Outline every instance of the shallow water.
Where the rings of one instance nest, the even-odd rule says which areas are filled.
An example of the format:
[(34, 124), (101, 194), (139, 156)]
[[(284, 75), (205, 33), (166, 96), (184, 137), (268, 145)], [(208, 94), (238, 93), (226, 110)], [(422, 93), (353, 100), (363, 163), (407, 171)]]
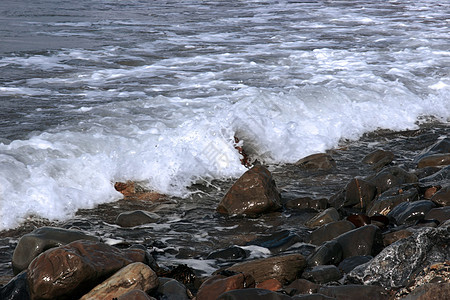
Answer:
[[(20, 236), (40, 226), (47, 225), (78, 228), (96, 235), (109, 244), (126, 247), (136, 243), (144, 245), (152, 252), (161, 266), (175, 266), (179, 264), (186, 264), (195, 269), (199, 276), (210, 274), (217, 269), (235, 261), (206, 260), (208, 253), (235, 245), (243, 246), (250, 254), (249, 258), (264, 257), (278, 253), (301, 253), (307, 256), (314, 247), (305, 244), (309, 231), (303, 224), (316, 213), (311, 210), (288, 210), (267, 214), (257, 218), (228, 218), (214, 212), (220, 200), (232, 184), (233, 180), (222, 181), (214, 180), (208, 186), (204, 184), (191, 186), (191, 196), (184, 198), (164, 197), (155, 202), (123, 200), (108, 204), (103, 204), (94, 209), (79, 210), (74, 218), (62, 223), (54, 223), (38, 218), (30, 219), (23, 225), (13, 230), (1, 231), (0, 277), (4, 283), (12, 277), (10, 263), (13, 251)], [(337, 164), (337, 168), (329, 171), (305, 171), (292, 164), (270, 165), (270, 169), (281, 193), (283, 202), (300, 197), (324, 198), (328, 199), (344, 187), (354, 176), (365, 176), (375, 173), (368, 166), (361, 163), (362, 158), (367, 154), (377, 149), (390, 150), (395, 153), (394, 165), (409, 170), (416, 168), (412, 160), (427, 147), (448, 135), (450, 127), (446, 124), (438, 123), (428, 123), (417, 130), (399, 132), (381, 131), (369, 133), (357, 141), (342, 141), (339, 147), (330, 151)], [(129, 228), (122, 228), (114, 224), (118, 213), (137, 209), (152, 211), (162, 216), (160, 222)], [(247, 244), (256, 239), (270, 235), (283, 230), (287, 230), (298, 235), (298, 241), (286, 249), (277, 247), (272, 253), (268, 248)]]

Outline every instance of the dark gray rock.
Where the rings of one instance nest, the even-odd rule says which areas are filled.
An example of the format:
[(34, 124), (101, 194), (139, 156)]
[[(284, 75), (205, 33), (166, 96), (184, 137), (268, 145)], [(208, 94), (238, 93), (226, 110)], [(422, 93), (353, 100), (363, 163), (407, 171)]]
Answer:
[(408, 183), (414, 183), (418, 181), (417, 175), (406, 172), (404, 169), (397, 167), (391, 167), (384, 169), (378, 173), (373, 177), (366, 180), (376, 186), (379, 194), (384, 192), (393, 187)]
[(449, 185), (442, 188), (437, 192), (435, 193), (431, 199), (431, 201), (432, 201), (438, 205), (443, 206), (450, 206), (450, 185)]
[(377, 187), (373, 184), (363, 179), (359, 178), (353, 178), (347, 185), (345, 189), (345, 200), (343, 205), (344, 207), (351, 206), (364, 209), (370, 204), (375, 197), (377, 192)]
[(174, 279), (161, 277), (157, 279), (159, 280), (159, 285), (157, 291), (160, 294), (162, 294), (164, 299), (169, 300), (188, 300), (189, 298), (187, 295), (187, 290), (185, 286), (181, 283)]
[(443, 168), (438, 172), (434, 173), (434, 174), (427, 177), (422, 178), (420, 181), (422, 183), (430, 183), (436, 185), (440, 185), (444, 186), (448, 185), (450, 178), (450, 166), (448, 166)]
[(5, 300), (26, 300), (30, 299), (30, 297), (27, 279), (27, 275), (25, 271), (19, 274), (12, 279), (4, 286), (0, 287), (0, 299)]
[(62, 246), (77, 240), (89, 240), (96, 241), (100, 240), (96, 236), (89, 235), (81, 231), (54, 227), (41, 227), (28, 234), (26, 234), (20, 239), (18, 244), (13, 253), (12, 263), (14, 274), (16, 274), (26, 269), (33, 259), (43, 252), (51, 248)]
[(367, 226), (360, 227), (345, 233), (336, 238), (336, 241), (341, 245), (343, 257), (344, 259), (352, 256), (369, 255), (373, 256), (380, 252), (383, 247), (382, 237), (380, 229), (374, 225), (365, 225)]
[(331, 297), (321, 294), (316, 293), (314, 294), (296, 295), (291, 298), (294, 300), (333, 300), (336, 298)]
[(387, 151), (379, 149), (370, 153), (363, 158), (362, 162), (366, 164), (372, 165), (372, 169), (377, 171), (379, 170), (390, 163), (391, 163), (394, 157), (394, 153), (390, 151)]
[(388, 190), (381, 194), (376, 200), (372, 202), (371, 206), (369, 207), (367, 215), (372, 216), (379, 214), (385, 215), (390, 212), (393, 208), (402, 203), (408, 201), (415, 201), (419, 199), (419, 193), (417, 189), (413, 187), (408, 189), (402, 189), (397, 187)]
[(325, 209), (328, 207), (328, 203), (327, 199), (323, 198), (318, 199), (314, 199), (310, 197), (300, 197), (302, 198), (298, 198), (286, 201), (287, 202), (283, 205), (287, 208), (290, 209), (313, 209), (318, 211), (319, 210)]
[(433, 208), (437, 205), (431, 201), (427, 200), (419, 200), (421, 201), (408, 202), (404, 202), (398, 205), (387, 214), (387, 217), (394, 220), (398, 225), (405, 224), (410, 224), (415, 222), (424, 218), (426, 213), (427, 213)]
[(390, 299), (390, 293), (385, 288), (378, 286), (352, 285), (343, 285), (341, 286), (324, 286), (319, 289), (319, 293), (332, 297), (338, 300), (359, 300), (363, 299), (378, 300), (386, 300)]
[(281, 252), (285, 250), (294, 244), (302, 241), (300, 237), (296, 234), (288, 230), (281, 230), (283, 231), (276, 232), (270, 235), (271, 236), (261, 237), (255, 240), (249, 242), (247, 245), (255, 245), (267, 248), (273, 253), (277, 253)]
[(308, 294), (317, 293), (317, 292), (320, 287), (321, 286), (317, 284), (312, 282), (305, 279), (296, 279), (287, 286), (286, 289), (290, 289), (292, 291), (291, 295), (294, 294)]
[(146, 211), (138, 210), (134, 211), (132, 211), (124, 212), (118, 215), (115, 222), (118, 225), (122, 227), (132, 227), (141, 225), (146, 224), (158, 222), (160, 220), (160, 216), (158, 214)]
[(231, 290), (220, 295), (216, 300), (237, 300), (248, 299), (269, 300), (290, 300), (292, 297), (279, 293), (273, 292), (268, 290), (255, 288), (249, 288), (247, 289)]
[(336, 266), (332, 265), (321, 265), (313, 267), (311, 270), (305, 270), (302, 274), (302, 278), (316, 283), (321, 284), (327, 283), (332, 281), (336, 281), (342, 278), (342, 274)]
[(242, 259), (248, 257), (249, 252), (239, 247), (235, 246), (231, 246), (231, 247), (213, 252), (208, 255), (207, 258), (208, 259), (230, 260)]
[(343, 252), (341, 244), (336, 240), (332, 240), (324, 243), (315, 250), (307, 259), (307, 266), (313, 266), (331, 264), (338, 264), (342, 260)]
[(384, 287), (401, 287), (407, 285), (413, 276), (426, 267), (434, 263), (450, 260), (450, 251), (447, 250), (450, 243), (450, 222), (444, 226), (436, 228), (418, 228), (412, 236), (402, 239), (388, 246), (369, 262), (359, 266), (349, 273), (347, 277), (347, 282), (359, 283), (367, 285), (380, 285)]
[(367, 256), (353, 256), (345, 259), (340, 263), (338, 267), (338, 268), (343, 271), (341, 272), (348, 273), (358, 266), (368, 262), (374, 257), (370, 256), (365, 255)]
[(333, 207), (331, 207), (314, 216), (309, 220), (304, 225), (310, 228), (316, 228), (328, 223), (334, 222), (339, 220), (340, 216), (338, 211)]
[(342, 234), (351, 230), (355, 229), (355, 225), (347, 220), (339, 220), (341, 221), (332, 222), (324, 225), (315, 230), (311, 233), (309, 238), (311, 243), (315, 245), (319, 245), (326, 241), (332, 240), (334, 238)]
[(450, 219), (450, 206), (446, 206), (444, 207), (434, 208), (429, 211), (425, 216), (425, 219), (430, 220), (436, 220), (441, 224)]

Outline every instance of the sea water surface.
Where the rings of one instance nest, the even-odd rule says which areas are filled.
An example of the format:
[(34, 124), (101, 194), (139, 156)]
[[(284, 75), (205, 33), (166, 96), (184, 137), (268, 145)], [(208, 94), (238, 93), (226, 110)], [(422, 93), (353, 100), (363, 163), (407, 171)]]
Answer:
[(236, 148), (236, 137), (253, 158), (269, 164), (291, 163), (307, 155), (333, 148), (343, 139), (357, 140), (365, 133), (381, 128), (395, 130), (413, 129), (431, 117), (448, 124), (450, 116), (450, 2), (437, 0), (259, 1), (112, 1), (102, 0), (50, 1), (1, 0), (0, 9), (0, 230), (15, 228), (30, 217), (64, 220), (74, 216), (77, 210), (120, 199), (121, 195), (113, 187), (115, 181), (135, 180), (155, 191), (177, 197), (190, 197), (194, 183), (239, 177), (246, 169)]

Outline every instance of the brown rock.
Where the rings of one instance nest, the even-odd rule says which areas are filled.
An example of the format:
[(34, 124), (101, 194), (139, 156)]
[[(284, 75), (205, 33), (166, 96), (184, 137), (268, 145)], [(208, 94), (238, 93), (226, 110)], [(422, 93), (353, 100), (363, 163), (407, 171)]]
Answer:
[(345, 232), (355, 229), (355, 225), (347, 220), (339, 220), (341, 221), (332, 222), (324, 225), (313, 231), (310, 236), (310, 243), (315, 245), (319, 245), (326, 241), (328, 241), (336, 237)]
[(118, 270), (127, 265), (134, 262), (141, 262), (145, 261), (145, 252), (141, 249), (133, 249), (121, 250), (103, 243), (87, 241), (76, 241), (64, 246), (51, 249), (43, 253), (31, 262), (27, 270), (27, 279), (32, 299), (50, 299), (63, 298), (64, 294), (74, 296), (92, 288), (107, 276), (109, 276)]
[(337, 210), (333, 207), (331, 207), (316, 215), (306, 222), (305, 225), (306, 226), (310, 228), (314, 228), (322, 226), (322, 225), (337, 221), (339, 220), (340, 216)]
[(278, 256), (239, 263), (227, 268), (227, 270), (235, 272), (241, 272), (247, 274), (252, 275), (256, 283), (259, 283), (269, 279), (276, 279), (282, 283), (292, 282), (297, 276), (306, 266), (306, 260), (302, 255), (296, 254), (289, 254), (291, 255)]
[(448, 299), (450, 294), (450, 283), (430, 283), (420, 286), (416, 289), (410, 294), (402, 299), (407, 300), (439, 300)]
[(118, 297), (117, 300), (156, 300), (155, 298), (151, 297), (143, 291), (141, 290), (132, 290)]
[(353, 178), (347, 185), (345, 189), (345, 199), (344, 206), (354, 206), (358, 208), (366, 208), (371, 202), (375, 198), (377, 189), (376, 186), (362, 179), (358, 178)]
[(255, 283), (253, 277), (250, 275), (240, 273), (232, 276), (226, 277), (222, 275), (215, 275), (209, 278), (200, 286), (196, 299), (199, 300), (204, 300), (215, 299), (221, 294), (231, 290), (247, 288), (248, 287), (254, 287)]
[(324, 153), (320, 153), (316, 154), (313, 154), (301, 159), (294, 164), (304, 169), (311, 170), (327, 170), (336, 167), (336, 163), (334, 159), (329, 154)]
[(441, 224), (450, 219), (450, 206), (446, 206), (444, 207), (434, 208), (429, 211), (425, 216), (425, 219), (428, 220), (436, 220)]
[(146, 291), (156, 288), (159, 284), (157, 275), (150, 267), (140, 262), (136, 262), (128, 265), (117, 272), (102, 283), (98, 285), (87, 294), (82, 297), (81, 300), (96, 299), (112, 299), (131, 291), (135, 289)]
[(256, 288), (264, 289), (273, 291), (277, 291), (282, 289), (282, 285), (278, 280), (274, 279), (268, 279), (256, 285)]
[(447, 186), (442, 188), (439, 191), (435, 193), (431, 199), (431, 201), (432, 201), (437, 204), (443, 206), (450, 206), (450, 185)]
[(161, 217), (155, 213), (149, 212), (147, 211), (137, 210), (135, 211), (123, 212), (117, 216), (115, 223), (120, 226), (125, 227), (132, 227), (150, 223), (154, 223), (158, 221)]
[(367, 216), (373, 216), (379, 214), (383, 215), (387, 215), (390, 211), (400, 204), (406, 201), (410, 202), (415, 201), (419, 199), (419, 195), (416, 188), (405, 189), (407, 190), (397, 188), (393, 188), (385, 192), (376, 200), (372, 202), (372, 203), (368, 208)]
[(124, 195), (124, 200), (135, 200), (152, 201), (152, 202), (160, 200), (165, 196), (161, 194), (153, 191), (150, 191), (141, 186), (136, 183), (131, 181), (125, 182), (116, 182), (113, 187), (118, 191)]
[(338, 300), (358, 300), (362, 299), (379, 300), (387, 300), (391, 298), (390, 292), (384, 288), (379, 286), (361, 285), (344, 285), (340, 286), (323, 286), (319, 289), (319, 293), (329, 296), (333, 297)]
[(219, 213), (233, 215), (258, 215), (266, 212), (275, 211), (281, 208), (280, 199), (280, 195), (270, 172), (263, 166), (257, 165), (246, 172), (236, 181), (218, 205), (217, 210)]
[(326, 209), (328, 205), (328, 203), (327, 199), (323, 198), (318, 199), (314, 199), (310, 197), (300, 197), (302, 198), (298, 198), (286, 201), (285, 206), (286, 208), (293, 209), (310, 209), (319, 210)]
[(392, 161), (394, 157), (394, 153), (390, 151), (387, 151), (379, 149), (370, 153), (363, 158), (362, 162), (366, 164), (372, 165), (372, 169), (377, 170), (379, 170), (386, 165), (387, 165), (392, 162)]
[(412, 231), (405, 229), (403, 230), (401, 230), (393, 232), (388, 233), (383, 235), (383, 242), (384, 246), (387, 246), (397, 241), (408, 237), (412, 235), (413, 233)]
[(297, 279), (290, 283), (287, 287), (287, 288), (292, 289), (294, 289), (296, 294), (310, 294), (317, 293), (317, 292), (320, 287), (320, 285), (312, 282), (305, 279)]
[(435, 154), (424, 157), (419, 160), (417, 166), (418, 168), (422, 168), (432, 166), (440, 166), (449, 165), (450, 163), (450, 154), (446, 153), (448, 154)]

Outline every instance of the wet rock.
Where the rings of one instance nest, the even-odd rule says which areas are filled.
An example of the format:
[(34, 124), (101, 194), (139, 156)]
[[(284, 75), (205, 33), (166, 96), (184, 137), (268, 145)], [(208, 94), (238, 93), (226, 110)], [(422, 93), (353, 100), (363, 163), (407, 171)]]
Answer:
[(429, 186), (431, 187), (427, 187), (425, 191), (423, 192), (423, 196), (426, 200), (430, 200), (436, 193), (441, 187), (439, 186)]
[(141, 290), (132, 290), (118, 297), (117, 300), (156, 300), (155, 298), (151, 297), (143, 291)]
[(286, 287), (286, 289), (292, 289), (294, 294), (310, 294), (317, 293), (318, 289), (319, 289), (320, 285), (305, 279), (296, 279)]
[(293, 298), (292, 296), (292, 300), (335, 300), (335, 298), (331, 297), (322, 294), (314, 293), (316, 294), (300, 295), (295, 295)]
[(131, 181), (125, 182), (116, 182), (113, 187), (119, 192), (123, 194), (125, 200), (137, 200), (150, 201), (152, 202), (160, 200), (165, 196), (161, 194), (153, 191), (148, 190), (144, 187), (135, 182)]
[(343, 260), (339, 265), (338, 268), (343, 271), (341, 272), (348, 273), (352, 270), (357, 266), (361, 265), (368, 262), (369, 261), (374, 257), (370, 256), (353, 256)]
[(450, 179), (450, 166), (446, 166), (448, 167), (444, 167), (438, 172), (434, 173), (434, 174), (427, 177), (421, 179), (420, 182), (424, 184), (430, 183), (436, 185), (440, 185), (444, 186), (448, 185), (448, 183)]
[(328, 206), (328, 202), (326, 198), (315, 199), (308, 197), (300, 197), (302, 198), (298, 198), (286, 201), (285, 206), (286, 208), (291, 209), (307, 209), (322, 210), (327, 208)]
[(407, 300), (439, 300), (448, 299), (450, 292), (450, 283), (428, 283), (417, 288), (410, 294), (402, 299)]
[(433, 154), (435, 155), (430, 155), (422, 158), (418, 161), (417, 166), (419, 168), (429, 167), (436, 166), (440, 166), (449, 165), (450, 163), (450, 154)]
[(30, 299), (29, 291), (26, 272), (22, 272), (9, 281), (5, 286), (0, 287), (0, 299), (5, 300), (26, 300)]
[(313, 266), (331, 264), (338, 264), (342, 259), (343, 254), (343, 250), (341, 244), (336, 240), (332, 240), (324, 243), (315, 250), (307, 259), (307, 266)]
[(412, 235), (413, 233), (412, 231), (407, 229), (402, 229), (404, 230), (400, 230), (384, 234), (383, 237), (383, 243), (386, 247), (387, 246), (397, 241), (408, 237)]
[(81, 298), (81, 300), (96, 299), (113, 299), (132, 290), (137, 289), (145, 291), (149, 291), (157, 287), (159, 283), (156, 273), (148, 266), (140, 262), (136, 262), (128, 265), (118, 271), (102, 283), (98, 285), (88, 293)]
[(311, 270), (307, 270), (303, 272), (302, 277), (303, 278), (316, 283), (322, 284), (327, 283), (332, 281), (336, 281), (342, 278), (342, 274), (336, 266), (332, 265), (320, 265), (312, 268)]
[(419, 181), (423, 178), (430, 176), (440, 171), (442, 169), (439, 167), (423, 167), (425, 168), (416, 169), (414, 172), (414, 174), (418, 177)]
[(274, 279), (268, 279), (256, 285), (256, 288), (264, 289), (272, 291), (277, 291), (282, 289), (282, 285), (278, 280)]
[(444, 187), (434, 194), (430, 201), (432, 201), (438, 205), (443, 206), (450, 206), (450, 185), (449, 185), (445, 187)]
[(160, 277), (159, 279), (158, 277), (159, 283), (157, 291), (160, 294), (164, 296), (160, 297), (166, 300), (188, 300), (189, 298), (187, 294), (187, 290), (185, 286), (181, 283), (176, 280), (170, 278), (166, 278)]
[(323, 153), (319, 153), (317, 154), (313, 154), (301, 159), (294, 164), (296, 165), (303, 169), (310, 170), (326, 170), (331, 169), (336, 167), (336, 163), (334, 159), (329, 154)]
[(323, 286), (319, 289), (319, 293), (332, 297), (338, 300), (358, 300), (362, 299), (379, 300), (386, 300), (390, 299), (390, 292), (384, 288), (379, 286), (353, 285), (343, 285), (341, 286)]
[(285, 250), (294, 244), (302, 241), (300, 237), (296, 234), (288, 230), (283, 230), (266, 237), (261, 237), (246, 244), (249, 245), (256, 245), (267, 248), (273, 253), (278, 253)]
[(431, 209), (427, 214), (426, 212), (425, 219), (428, 220), (437, 220), (439, 223), (440, 224), (450, 219), (450, 206), (444, 206), (446, 207), (435, 208)]
[(398, 225), (402, 224), (413, 223), (418, 220), (423, 219), (426, 213), (436, 206), (432, 201), (426, 200), (419, 200), (421, 201), (408, 202), (404, 202), (398, 205), (392, 210), (387, 214), (387, 217), (394, 220)]
[(344, 206), (352, 206), (363, 209), (367, 207), (371, 202), (375, 198), (377, 190), (376, 186), (362, 179), (358, 178), (353, 178), (347, 185), (345, 189), (345, 197)]
[(228, 291), (229, 292), (224, 293), (217, 298), (217, 300), (237, 300), (248, 299), (269, 300), (288, 300), (292, 299), (289, 296), (279, 293), (268, 290), (262, 289), (252, 288), (244, 289)]
[(368, 211), (367, 216), (373, 216), (379, 214), (383, 215), (387, 215), (393, 208), (402, 203), (407, 201), (411, 202), (419, 199), (419, 194), (417, 188), (402, 189), (397, 187), (397, 188), (390, 189), (379, 196), (379, 198), (373, 202)]
[(238, 289), (242, 289), (255, 286), (255, 282), (252, 276), (244, 273), (244, 274), (241, 273), (227, 277), (220, 275), (216, 275), (209, 278), (200, 286), (196, 299), (199, 300), (204, 300), (215, 299), (222, 294), (228, 291)]
[(413, 235), (398, 241), (388, 246), (369, 262), (356, 268), (348, 274), (347, 279), (349, 282), (360, 283), (367, 285), (380, 285), (384, 287), (399, 287), (406, 286), (413, 275), (427, 266), (437, 262), (446, 261), (450, 259), (450, 251), (448, 251), (448, 247), (450, 240), (450, 222), (445, 227), (431, 228), (423, 228), (417, 229)]
[(340, 220), (323, 225), (311, 233), (309, 238), (311, 244), (318, 245), (322, 244), (323, 242), (331, 240), (341, 234), (354, 229), (356, 225), (346, 220)]
[(280, 199), (280, 195), (275, 183), (270, 172), (263, 166), (257, 165), (246, 172), (235, 182), (218, 205), (217, 210), (219, 213), (233, 215), (257, 215), (268, 212), (278, 210), (281, 208)]
[(383, 248), (381, 232), (377, 226), (373, 225), (367, 225), (362, 227), (354, 229), (341, 235), (336, 238), (336, 241), (341, 245), (342, 249), (342, 254), (344, 259), (350, 257), (354, 256), (375, 255)]
[(249, 252), (239, 247), (235, 246), (231, 246), (231, 247), (221, 250), (216, 251), (211, 253), (207, 256), (207, 259), (231, 260), (247, 258), (249, 253)]
[(48, 250), (32, 261), (27, 270), (27, 278), (30, 289), (30, 293), (33, 299), (49, 299), (62, 298), (63, 295), (70, 295), (74, 297), (79, 293), (84, 293), (103, 280), (105, 276), (109, 276), (123, 267), (134, 262), (141, 262), (145, 261), (145, 252), (140, 249), (132, 249), (120, 250), (114, 247), (98, 242), (84, 240), (82, 241), (76, 241), (60, 247)]
[(346, 220), (350, 222), (356, 226), (354, 227), (360, 227), (371, 224), (371, 220), (369, 216), (362, 214), (353, 214), (355, 215), (350, 215), (346, 217)]
[(372, 169), (377, 170), (379, 170), (385, 166), (391, 163), (394, 157), (394, 153), (390, 151), (387, 151), (379, 149), (370, 153), (363, 158), (362, 162), (366, 164), (372, 165)]
[(306, 261), (304, 257), (298, 254), (289, 254), (291, 255), (277, 256), (239, 263), (227, 268), (228, 271), (240, 272), (247, 274), (252, 275), (256, 283), (262, 282), (268, 279), (276, 279), (282, 283), (290, 282), (294, 280), (299, 273), (306, 267)]
[(12, 259), (12, 263), (14, 274), (17, 274), (26, 269), (33, 259), (43, 252), (51, 248), (58, 247), (77, 240), (89, 240), (96, 241), (100, 240), (96, 236), (89, 235), (77, 230), (73, 230), (54, 227), (41, 227), (28, 234), (23, 235), (20, 240), (14, 251)]
[(316, 215), (306, 222), (305, 225), (306, 226), (310, 228), (314, 228), (319, 227), (325, 224), (337, 221), (341, 218), (340, 217), (338, 212), (335, 207), (331, 207)]
[(159, 221), (160, 217), (158, 214), (150, 212), (139, 210), (134, 211), (124, 212), (118, 215), (115, 222), (116, 224), (122, 227), (132, 227), (150, 223), (154, 223), (158, 221)]
[(391, 167), (384, 169), (378, 173), (373, 177), (366, 180), (377, 187), (378, 194), (382, 193), (393, 187), (399, 186), (403, 184), (410, 183), (414, 183), (418, 181), (417, 175), (409, 173), (402, 169), (398, 167)]

